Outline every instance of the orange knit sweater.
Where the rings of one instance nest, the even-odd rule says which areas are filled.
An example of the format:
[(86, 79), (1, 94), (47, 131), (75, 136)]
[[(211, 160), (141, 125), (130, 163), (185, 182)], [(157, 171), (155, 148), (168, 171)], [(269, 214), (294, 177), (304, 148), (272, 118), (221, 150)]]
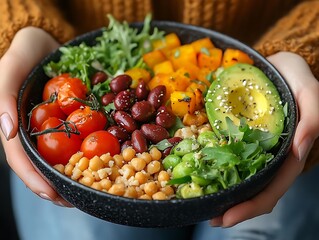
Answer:
[[(60, 42), (62, 43), (81, 33), (107, 25), (106, 13), (110, 13), (119, 20), (125, 20), (129, 22), (142, 21), (147, 13), (152, 12), (155, 19), (177, 21), (189, 24), (198, 25), (216, 30), (229, 35), (253, 46), (265, 56), (270, 55), (282, 50), (295, 52), (305, 58), (315, 75), (319, 80), (319, 0), (269, 0), (265, 1), (247, 0), (117, 0), (71, 0), (67, 1), (59, 0), (3, 0), (0, 5), (0, 34), (1, 38), (0, 45), (0, 57), (4, 54), (17, 31), (23, 27), (32, 25), (44, 29)], [(319, 162), (319, 141), (317, 140), (308, 160), (307, 164), (313, 161)]]

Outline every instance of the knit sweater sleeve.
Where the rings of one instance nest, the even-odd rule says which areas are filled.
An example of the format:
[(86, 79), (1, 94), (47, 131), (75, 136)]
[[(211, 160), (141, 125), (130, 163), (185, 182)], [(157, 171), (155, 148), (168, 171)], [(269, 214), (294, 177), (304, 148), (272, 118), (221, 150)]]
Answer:
[(29, 26), (33, 26), (41, 28), (51, 34), (57, 41), (62, 43), (70, 39), (74, 36), (74, 31), (72, 27), (67, 23), (58, 9), (56, 4), (56, 0), (5, 0), (0, 3), (0, 23), (0, 34), (1, 38), (0, 45), (0, 58), (8, 48), (16, 32), (25, 27)]
[[(259, 52), (265, 56), (268, 56), (276, 53), (280, 51), (288, 51), (296, 53), (302, 56), (308, 63), (315, 77), (319, 80), (319, 1), (307, 1), (298, 5), (286, 16), (282, 19), (278, 21), (276, 25), (267, 32), (254, 46)], [(319, 139), (317, 139), (308, 157), (305, 168), (306, 169), (312, 168), (314, 165), (319, 163)]]

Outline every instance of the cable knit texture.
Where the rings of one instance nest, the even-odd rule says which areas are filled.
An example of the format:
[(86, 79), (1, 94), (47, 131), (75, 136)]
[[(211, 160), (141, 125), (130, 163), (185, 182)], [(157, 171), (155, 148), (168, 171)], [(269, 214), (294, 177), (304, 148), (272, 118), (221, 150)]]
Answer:
[[(306, 1), (300, 0), (269, 0), (265, 1), (249, 0), (71, 0), (67, 1), (61, 0), (2, 0), (0, 7), (0, 34), (1, 38), (0, 45), (0, 57), (4, 54), (17, 31), (25, 26), (36, 26), (45, 30), (61, 43), (71, 39), (76, 35), (104, 26), (108, 25), (107, 13), (111, 14), (120, 21), (125, 20), (129, 22), (142, 21), (147, 13), (152, 12), (155, 19), (164, 20), (171, 20), (210, 28), (229, 35), (249, 44), (255, 43), (254, 47), (264, 55), (268, 56), (280, 51), (290, 51), (301, 55), (309, 64), (315, 76), (319, 79), (319, 0)], [(307, 168), (314, 162), (319, 162), (319, 143), (318, 139), (307, 161)], [(256, 42), (260, 35), (262, 37)]]

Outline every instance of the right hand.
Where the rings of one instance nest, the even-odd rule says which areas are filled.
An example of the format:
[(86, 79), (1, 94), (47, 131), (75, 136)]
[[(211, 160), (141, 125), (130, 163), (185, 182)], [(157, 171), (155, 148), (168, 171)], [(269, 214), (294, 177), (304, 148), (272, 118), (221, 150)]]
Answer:
[(17, 32), (9, 48), (0, 60), (0, 113), (1, 139), (5, 152), (7, 161), (13, 171), (17, 174), (30, 190), (41, 197), (45, 199), (53, 201), (56, 205), (70, 206), (66, 201), (62, 199), (48, 183), (42, 177), (33, 166), (26, 154), (22, 146), (18, 134), (17, 136), (18, 125), (17, 102), (17, 97), (20, 87), (32, 69), (48, 54), (59, 47), (58, 43), (50, 34), (39, 28), (31, 27), (27, 27)]

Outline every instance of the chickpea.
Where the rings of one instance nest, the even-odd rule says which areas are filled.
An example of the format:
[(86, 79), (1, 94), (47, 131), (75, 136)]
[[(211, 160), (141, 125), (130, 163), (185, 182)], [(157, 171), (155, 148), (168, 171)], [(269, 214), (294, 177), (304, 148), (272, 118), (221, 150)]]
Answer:
[(135, 175), (135, 171), (134, 167), (128, 164), (125, 164), (121, 169), (121, 175), (127, 179), (128, 179), (133, 176)]
[(113, 166), (111, 169), (111, 175), (110, 173), (109, 178), (111, 181), (114, 181), (119, 175), (120, 177), (119, 168), (118, 166)]
[(167, 185), (165, 187), (161, 188), (161, 191), (165, 193), (166, 195), (167, 196), (171, 196), (175, 194), (173, 193), (175, 193), (173, 188), (171, 186)]
[(150, 149), (150, 154), (152, 158), (152, 160), (160, 160), (162, 156), (161, 152), (155, 147), (154, 147)]
[(158, 181), (162, 182), (166, 182), (170, 180), (170, 176), (167, 172), (162, 170), (162, 171), (159, 172), (158, 176), (157, 180), (158, 178)]
[(93, 171), (97, 171), (102, 168), (104, 167), (104, 162), (97, 156), (93, 157), (91, 160), (90, 158), (89, 164), (89, 168)]
[(70, 176), (72, 175), (72, 172), (74, 168), (74, 165), (73, 165), (69, 163), (65, 166), (65, 167), (64, 171), (65, 175)]
[(152, 199), (157, 200), (166, 200), (167, 198), (166, 194), (164, 192), (158, 191), (160, 192), (157, 192), (152, 195)]
[(89, 167), (89, 162), (90, 160), (86, 157), (82, 157), (77, 164), (77, 167), (82, 171), (83, 171)]
[(124, 163), (124, 160), (122, 155), (118, 154), (114, 155), (113, 158), (116, 166), (117, 165), (118, 167), (122, 167)]
[(79, 179), (82, 175), (82, 171), (77, 167), (74, 167), (73, 171), (72, 172), (71, 179), (75, 180)]
[(133, 198), (137, 198), (138, 196), (137, 192), (135, 188), (135, 187), (130, 186), (128, 187), (127, 187), (126, 191), (125, 189), (124, 197)]
[(101, 186), (100, 182), (93, 182), (91, 186), (93, 188), (97, 190), (102, 190), (102, 186)]
[(129, 148), (125, 148), (122, 152), (122, 154), (124, 161), (128, 162), (132, 160), (135, 157), (136, 153), (136, 151), (131, 147), (127, 147)]
[(69, 163), (73, 165), (74, 167), (82, 157), (83, 156), (83, 152), (78, 152), (74, 154), (73, 154), (69, 160)]
[(113, 184), (108, 191), (108, 193), (115, 195), (122, 196), (124, 195), (125, 191), (125, 185), (122, 183), (115, 183), (117, 184)]
[(148, 178), (147, 174), (142, 172), (136, 172), (135, 177), (135, 179), (140, 183), (138, 184), (143, 184), (147, 182)]
[(85, 176), (81, 178), (80, 177), (79, 182), (87, 186), (91, 186), (93, 184), (94, 180), (95, 179), (87, 176)]
[(144, 194), (140, 196), (139, 199), (148, 200), (152, 200), (151, 196), (147, 195), (148, 194)]
[(153, 174), (159, 172), (161, 169), (161, 163), (159, 161), (155, 160), (153, 161), (152, 161), (148, 164), (146, 168), (148, 173), (151, 174)]
[(57, 164), (53, 166), (55, 167), (54, 168), (58, 171), (63, 174), (65, 170), (64, 171), (65, 168), (63, 164)]
[(145, 183), (144, 187), (144, 191), (147, 195), (151, 196), (158, 191), (158, 187), (156, 183), (154, 182), (147, 182), (149, 183)]
[(131, 162), (130, 162), (133, 167), (134, 167), (135, 171), (140, 171), (144, 169), (146, 165), (146, 163), (144, 159), (142, 158), (138, 158), (136, 157), (132, 159)]
[(112, 185), (112, 182), (108, 179), (103, 179), (99, 182), (100, 184), (102, 189), (109, 190)]
[(147, 164), (152, 161), (152, 157), (150, 153), (146, 152), (144, 152), (140, 154), (137, 156), (143, 159), (144, 159)]
[(109, 154), (111, 153), (108, 153), (101, 155), (100, 158), (104, 163), (107, 167), (109, 163), (109, 161), (113, 159), (111, 155)]

